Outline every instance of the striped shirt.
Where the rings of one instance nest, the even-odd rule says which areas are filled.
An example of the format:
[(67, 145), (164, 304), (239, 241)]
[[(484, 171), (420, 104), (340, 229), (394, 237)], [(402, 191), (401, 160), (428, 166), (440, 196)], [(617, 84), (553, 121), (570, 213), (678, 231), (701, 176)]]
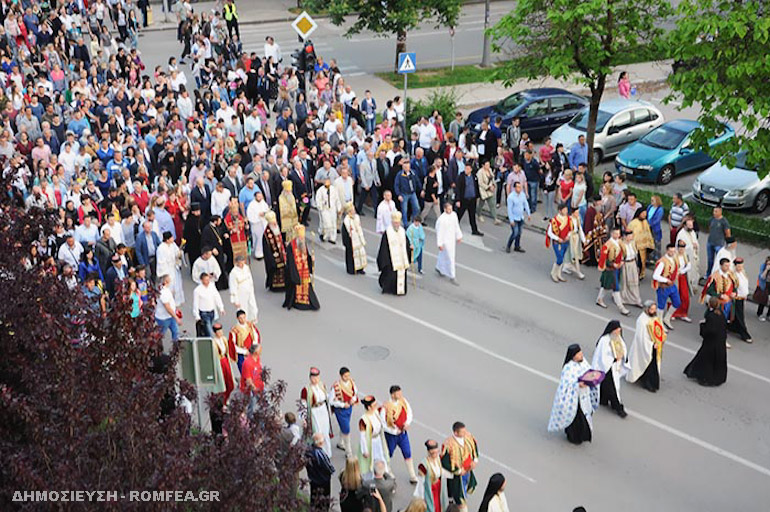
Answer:
[(681, 225), (683, 221), (685, 216), (689, 213), (689, 207), (684, 201), (680, 206), (672, 205), (670, 212), (670, 224), (672, 228), (677, 228)]

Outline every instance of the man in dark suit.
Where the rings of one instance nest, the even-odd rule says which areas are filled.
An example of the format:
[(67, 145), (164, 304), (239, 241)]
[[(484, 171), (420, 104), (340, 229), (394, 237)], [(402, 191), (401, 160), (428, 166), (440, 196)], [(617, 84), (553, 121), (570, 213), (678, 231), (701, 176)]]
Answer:
[(463, 151), (458, 147), (453, 155), (449, 159), (447, 168), (447, 172), (449, 180), (447, 187), (455, 187), (458, 176), (464, 171), (465, 164)]
[(216, 285), (217, 290), (226, 290), (229, 286), (225, 245), (230, 235), (226, 233), (223, 235), (221, 226), (223, 221), (219, 215), (212, 215), (208, 223), (203, 226), (201, 233), (201, 247), (210, 247), (222, 271)]
[(148, 276), (154, 283), (156, 276), (156, 252), (161, 242), (157, 234), (152, 231), (152, 223), (146, 220), (143, 224), (142, 231), (137, 235), (135, 246), (135, 250), (138, 263), (146, 267)]
[(230, 191), (232, 197), (238, 197), (240, 191), (243, 186), (242, 182), (238, 178), (236, 172), (236, 168), (232, 165), (228, 170), (227, 174), (222, 180), (223, 185), (226, 189)]
[[(304, 200), (309, 200), (310, 196), (311, 180), (309, 176), (307, 175), (299, 158), (295, 158), (292, 163), (293, 167), (289, 175), (289, 179), (293, 182), (293, 193), (299, 205)], [(307, 226), (309, 217), (310, 209), (309, 207), (304, 207), (302, 213), (300, 220), (301, 223)]]
[(474, 173), (471, 164), (467, 163), (465, 166), (464, 173), (457, 178), (456, 185), (456, 192), (455, 205), (457, 209), (458, 221), (460, 221), (467, 210), (469, 214), (469, 219), (473, 235), (480, 236), (484, 235), (478, 230), (476, 222), (476, 204), (479, 197), (479, 187), (476, 173)]
[(410, 140), (406, 142), (406, 149), (410, 157), (415, 157), (416, 149), (420, 147), (419, 142), (419, 136), (416, 131), (412, 131)]
[(201, 210), (201, 217), (203, 223), (207, 222), (211, 215), (211, 191), (208, 185), (206, 185), (203, 178), (199, 177), (196, 181), (196, 185), (192, 190), (190, 194), (190, 203), (199, 203)]
[(120, 256), (116, 254), (111, 257), (111, 264), (105, 275), (105, 287), (110, 297), (114, 298), (117, 285), (117, 282), (124, 279), (126, 275)]
[(274, 211), (277, 210), (278, 198), (279, 194), (275, 191), (274, 184), (274, 180), (271, 180), (269, 171), (263, 170), (259, 178), (256, 183), (258, 188), (262, 193), (265, 201)]

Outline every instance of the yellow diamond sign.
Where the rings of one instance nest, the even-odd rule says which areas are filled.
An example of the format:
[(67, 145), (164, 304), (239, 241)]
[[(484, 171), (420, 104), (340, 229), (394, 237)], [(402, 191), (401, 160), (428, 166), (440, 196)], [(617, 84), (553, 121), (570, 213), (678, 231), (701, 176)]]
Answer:
[(318, 25), (306, 11), (303, 11), (294, 21), (292, 24), (292, 27), (298, 35), (304, 39), (307, 39), (316, 29)]

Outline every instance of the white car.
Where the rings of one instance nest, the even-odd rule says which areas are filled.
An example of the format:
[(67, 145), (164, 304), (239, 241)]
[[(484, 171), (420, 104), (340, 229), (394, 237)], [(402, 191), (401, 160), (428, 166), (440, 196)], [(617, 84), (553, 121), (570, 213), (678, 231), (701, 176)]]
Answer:
[(746, 152), (741, 152), (736, 155), (736, 163), (734, 167), (728, 167), (720, 160), (700, 174), (693, 184), (693, 196), (699, 202), (712, 206), (721, 206), (728, 209), (751, 209), (757, 213), (763, 213), (770, 203), (770, 172), (761, 179), (756, 169), (746, 164)]
[[(648, 102), (637, 100), (613, 99), (601, 103), (598, 111), (594, 142), (594, 160), (597, 164), (603, 159), (619, 153), (623, 148), (642, 137), (665, 122), (663, 114), (653, 105)], [(563, 144), (567, 153), (577, 141), (580, 135), (586, 135), (589, 113), (590, 108), (586, 107), (569, 122), (556, 129), (551, 135), (551, 139), (554, 146), (559, 143)]]

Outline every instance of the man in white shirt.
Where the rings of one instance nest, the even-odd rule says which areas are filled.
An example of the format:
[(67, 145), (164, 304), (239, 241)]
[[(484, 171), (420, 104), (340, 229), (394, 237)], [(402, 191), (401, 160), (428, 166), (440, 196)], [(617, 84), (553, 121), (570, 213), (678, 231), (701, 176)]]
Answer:
[(734, 260), (736, 259), (737, 243), (736, 239), (731, 236), (725, 238), (725, 246), (718, 251), (714, 259), (714, 263), (711, 270), (712, 274), (718, 271), (720, 267), (719, 262), (724, 258), (729, 259), (731, 263), (730, 270), (734, 270)]
[(419, 143), (420, 147), (427, 151), (431, 146), (433, 139), (437, 136), (435, 127), (428, 122), (427, 118), (422, 117), (417, 127), (419, 138)]
[(225, 188), (222, 181), (217, 182), (214, 190), (211, 195), (211, 215), (217, 215), (222, 216), (226, 209), (228, 208), (230, 199), (232, 194), (229, 189)]
[(78, 268), (81, 256), (83, 252), (83, 247), (75, 238), (72, 234), (69, 234), (66, 239), (66, 243), (62, 244), (58, 251), (57, 258), (59, 261), (70, 265), (74, 269)]
[[(680, 296), (677, 286), (679, 267), (677, 259), (675, 244), (668, 244), (666, 254), (660, 259), (656, 265), (653, 277), (654, 282), (652, 286), (656, 289), (657, 299), (657, 307), (659, 316), (662, 316), (663, 324), (670, 330), (674, 329), (671, 325), (671, 318), (675, 310), (681, 306)], [(673, 306), (667, 310), (666, 308), (669, 300)]]
[(179, 336), (178, 328), (182, 322), (181, 318), (177, 314), (176, 306), (171, 288), (171, 279), (168, 275), (160, 276), (160, 291), (158, 300), (156, 305), (155, 316), (156, 322), (161, 331), (162, 336), (167, 328), (171, 331), (172, 341), (177, 341)]
[(383, 199), (378, 206), (376, 216), (377, 217), (376, 224), (376, 231), (378, 235), (384, 233), (391, 224), (391, 216), (394, 211), (396, 211), (396, 205), (392, 198), (392, 193), (390, 190), (386, 190), (383, 195)]
[(216, 258), (212, 257), (212, 249), (209, 247), (202, 247), (201, 256), (194, 261), (192, 269), (192, 279), (197, 284), (201, 284), (200, 276), (205, 273), (213, 276), (215, 282), (217, 281), (221, 275), (221, 268)]
[(211, 274), (203, 273), (199, 275), (200, 283), (194, 290), (193, 309), (193, 314), (196, 322), (201, 321), (207, 337), (213, 337), (213, 322), (218, 318), (219, 314), (224, 314), (224, 305), (218, 290), (211, 282)]
[(123, 230), (117, 219), (115, 213), (110, 213), (107, 217), (107, 223), (104, 224), (101, 229), (99, 233), (103, 235), (105, 230), (109, 229), (110, 233), (110, 237), (112, 238), (116, 245), (125, 243), (123, 235)]
[(273, 36), (267, 36), (266, 41), (264, 45), (264, 54), (267, 61), (271, 57), (273, 57), (273, 62), (278, 63), (282, 60), (281, 50), (279, 45), (275, 42)]
[(99, 231), (95, 224), (92, 223), (91, 215), (84, 215), (83, 224), (79, 226), (75, 229), (75, 235), (78, 241), (83, 245), (95, 246), (96, 242), (99, 237)]

